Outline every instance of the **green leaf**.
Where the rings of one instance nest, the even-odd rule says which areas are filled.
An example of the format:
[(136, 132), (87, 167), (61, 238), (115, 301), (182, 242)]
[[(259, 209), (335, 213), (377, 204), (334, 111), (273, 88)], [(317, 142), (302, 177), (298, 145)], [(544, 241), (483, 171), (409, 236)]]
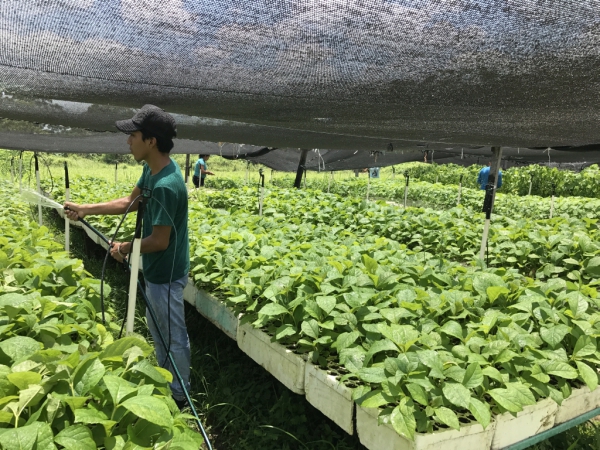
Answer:
[(303, 321), (301, 324), (301, 329), (304, 334), (316, 340), (319, 336), (319, 328), (318, 323), (315, 319), (311, 319), (307, 321)]
[(553, 348), (554, 348), (563, 340), (566, 335), (570, 333), (571, 328), (563, 324), (557, 325), (552, 325), (548, 328), (544, 327), (541, 328), (540, 333), (541, 338)]
[(339, 354), (339, 352), (353, 344), (360, 336), (360, 332), (355, 330), (351, 332), (345, 333), (341, 333), (338, 337), (334, 346), (337, 350)]
[(13, 384), (20, 389), (27, 389), (31, 385), (39, 384), (41, 382), (42, 378), (40, 374), (35, 372), (24, 371), (26, 372), (17, 372), (11, 373), (7, 375), (7, 379)]
[(489, 404), (482, 402), (475, 398), (470, 398), (469, 410), (478, 422), (482, 425), (484, 429), (490, 424), (491, 420), (491, 414)]
[(600, 257), (597, 256), (592, 258), (587, 262), (585, 269), (585, 272), (594, 277), (600, 277)]
[(578, 339), (574, 347), (573, 356), (580, 358), (591, 355), (595, 353), (597, 349), (597, 347), (595, 339), (591, 337), (586, 335), (581, 335)]
[(516, 413), (522, 410), (523, 406), (535, 404), (535, 398), (529, 389), (521, 383), (509, 383), (506, 388), (499, 388), (488, 391), (488, 394), (501, 406), (508, 411)]
[(420, 332), (410, 325), (402, 325), (392, 324), (389, 326), (381, 322), (378, 326), (378, 330), (387, 338), (394, 342), (398, 347), (404, 351), (406, 351), (419, 339)]
[(124, 352), (133, 346), (137, 346), (144, 352), (144, 356), (148, 356), (154, 349), (145, 341), (138, 337), (133, 336), (129, 336), (118, 340), (108, 345), (100, 355), (100, 359), (102, 360), (106, 359), (118, 361), (122, 360)]
[(316, 302), (319, 307), (325, 312), (326, 316), (327, 316), (332, 312), (335, 307), (337, 303), (336, 298), (333, 296), (319, 296), (321, 297), (316, 297)]
[(169, 429), (172, 427), (172, 418), (169, 409), (165, 403), (158, 398), (148, 395), (143, 395), (130, 398), (126, 400), (122, 403), (122, 406), (137, 416), (157, 425), (165, 427)]
[(42, 349), (42, 344), (29, 337), (21, 336), (16, 336), (5, 340), (0, 341), (0, 363), (9, 365), (13, 365), (11, 363), (17, 363), (28, 358), (37, 352)]
[(376, 260), (372, 258), (365, 254), (363, 254), (363, 262), (366, 268), (368, 273), (375, 275), (379, 266)]
[(598, 385), (598, 373), (593, 369), (586, 364), (577, 360), (576, 363), (580, 377), (584, 381), (591, 391), (595, 390)]
[(507, 288), (499, 286), (491, 286), (486, 289), (486, 293), (489, 299), (491, 304), (493, 304), (501, 295), (505, 295), (510, 293), (510, 292)]
[(277, 303), (269, 303), (262, 308), (258, 313), (260, 315), (264, 315), (270, 317), (276, 317), (288, 313), (288, 309), (281, 305)]
[(573, 379), (577, 378), (578, 374), (576, 369), (569, 365), (568, 363), (557, 360), (550, 360), (546, 361), (542, 361), (539, 363), (546, 373), (567, 379)]
[(413, 400), (425, 406), (429, 405), (427, 393), (425, 392), (424, 388), (417, 384), (413, 383), (408, 383), (406, 387), (410, 394)]
[(471, 395), (470, 391), (465, 387), (461, 384), (456, 383), (452, 382), (448, 382), (443, 385), (442, 390), (444, 395), (449, 402), (455, 405), (463, 408), (468, 409), (470, 403)]
[(156, 383), (161, 384), (166, 384), (167, 382), (166, 378), (159, 371), (160, 367), (155, 367), (146, 359), (144, 359), (131, 368), (132, 372), (137, 372), (142, 373)]
[(386, 399), (383, 394), (382, 390), (375, 390), (371, 391), (357, 400), (357, 404), (363, 407), (368, 408), (377, 408), (384, 405), (388, 403), (390, 399)]
[(75, 391), (78, 395), (83, 396), (89, 392), (92, 388), (98, 384), (107, 370), (97, 357), (92, 359), (87, 361), (77, 368), (73, 379), (73, 383), (75, 386)]
[(416, 429), (416, 422), (413, 408), (406, 405), (406, 399), (402, 399), (399, 405), (395, 407), (391, 414), (390, 420), (393, 427), (397, 433), (413, 441)]
[(66, 428), (56, 435), (54, 440), (58, 444), (63, 446), (67, 450), (94, 450), (97, 448), (92, 436), (91, 431), (84, 425), (76, 424), (78, 425), (73, 425)]
[(118, 405), (122, 400), (125, 397), (136, 391), (136, 386), (124, 379), (110, 374), (106, 374), (103, 378), (104, 383), (108, 390), (112, 399), (114, 405)]
[(27, 426), (8, 430), (1, 434), (0, 435), (0, 445), (3, 450), (32, 450), (37, 438), (37, 427)]
[(483, 377), (483, 373), (478, 363), (472, 363), (467, 367), (464, 378), (461, 384), (467, 388), (475, 388), (479, 386), (483, 383), (484, 378)]
[(87, 407), (89, 408), (80, 408), (75, 411), (75, 423), (92, 424), (102, 423), (109, 418), (101, 411)]
[(460, 324), (456, 321), (450, 320), (443, 325), (440, 329), (440, 332), (444, 333), (450, 336), (456, 337), (458, 339), (462, 341), (463, 339), (463, 330)]
[(296, 331), (293, 325), (289, 324), (284, 324), (277, 328), (277, 329), (274, 336), (276, 340), (281, 340), (285, 338), (285, 337), (292, 336), (296, 334)]
[(504, 280), (499, 276), (494, 274), (483, 272), (476, 273), (473, 277), (473, 287), (475, 291), (482, 295), (487, 295), (487, 288), (495, 286), (506, 287)]
[(435, 417), (442, 423), (454, 429), (459, 430), (460, 426), (459, 425), (459, 421), (457, 415), (453, 411), (448, 408), (444, 407), (434, 408), (435, 413)]

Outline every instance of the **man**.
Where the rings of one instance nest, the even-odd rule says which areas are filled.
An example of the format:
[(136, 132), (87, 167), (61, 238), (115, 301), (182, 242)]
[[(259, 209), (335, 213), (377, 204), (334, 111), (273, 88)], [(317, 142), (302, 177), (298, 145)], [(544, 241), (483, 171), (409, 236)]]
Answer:
[[(129, 120), (116, 121), (116, 128), (129, 135), (127, 142), (136, 162), (144, 161), (143, 173), (129, 196), (103, 203), (79, 205), (68, 201), (64, 204), (67, 216), (72, 220), (98, 214), (124, 214), (126, 210), (137, 211), (140, 197), (146, 197), (143, 220), (143, 237), (141, 244), (143, 271), (148, 299), (157, 316), (160, 328), (186, 386), (189, 390), (190, 363), (190, 346), (184, 316), (183, 290), (187, 283), (189, 267), (188, 210), (187, 190), (179, 167), (169, 155), (176, 132), (176, 125), (172, 116), (156, 106), (146, 104)], [(146, 314), (148, 325), (154, 341), (158, 363), (173, 374), (172, 391), (173, 397), (180, 408), (185, 405), (184, 392), (169, 361), (167, 351), (161, 343), (157, 327), (147, 309)], [(122, 261), (131, 250), (131, 242), (112, 242), (110, 253), (116, 260)]]
[(207, 175), (214, 175), (214, 173), (208, 171), (208, 166), (206, 162), (209, 159), (210, 155), (199, 155), (199, 159), (197, 161), (195, 165), (195, 169), (194, 174), (192, 180), (196, 189), (201, 186), (203, 187), (205, 183), (205, 179)]
[[(487, 166), (481, 169), (478, 176), (477, 182), (480, 186), (480, 190), (485, 190), (487, 185), (491, 166), (491, 162), (488, 161)], [(498, 188), (502, 187), (502, 173), (499, 169), (497, 187)]]

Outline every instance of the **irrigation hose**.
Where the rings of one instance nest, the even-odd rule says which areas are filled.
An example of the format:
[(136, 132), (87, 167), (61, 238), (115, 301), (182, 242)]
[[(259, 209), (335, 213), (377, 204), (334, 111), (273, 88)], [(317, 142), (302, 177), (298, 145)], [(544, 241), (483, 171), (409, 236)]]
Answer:
[[(170, 363), (183, 390), (184, 394), (199, 427), (202, 435), (209, 450), (213, 450), (206, 432), (201, 422), (188, 391), (186, 386), (174, 360), (171, 352), (169, 349), (168, 355)], [(164, 348), (167, 349), (167, 343), (163, 334), (158, 324), (158, 321), (155, 313), (149, 302), (144, 289), (140, 281), (138, 279), (138, 288), (143, 298), (152, 319), (157, 328), (161, 342)], [(99, 231), (83, 218), (78, 219), (103, 241), (110, 246), (109, 240)], [(130, 270), (130, 267), (128, 263), (124, 262), (125, 269)]]

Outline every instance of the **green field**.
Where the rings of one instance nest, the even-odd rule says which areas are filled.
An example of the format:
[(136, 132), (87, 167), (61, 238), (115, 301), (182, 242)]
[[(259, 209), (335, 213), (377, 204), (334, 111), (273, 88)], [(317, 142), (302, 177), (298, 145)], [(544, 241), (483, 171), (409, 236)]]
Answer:
[[(409, 186), (409, 200), (421, 207), (401, 208), (385, 201), (402, 202), (404, 194), (403, 176), (387, 168), (378, 181), (347, 172), (334, 175), (308, 173), (305, 190), (289, 189), (294, 175), (266, 171), (267, 185), (262, 218), (258, 216), (258, 167), (214, 158), (208, 163), (217, 176), (207, 181), (207, 188), (190, 192), (190, 214), (192, 273), (197, 285), (214, 293), (233, 310), (295, 352), (310, 354), (313, 362), (330, 371), (354, 391), (355, 402), (366, 407), (381, 407), (380, 417), (404, 435), (458, 427), (467, 420), (487, 425), (495, 414), (517, 411), (546, 397), (560, 403), (577, 387), (597, 387), (599, 303), (596, 287), (600, 276), (600, 240), (596, 218), (597, 200), (576, 197), (548, 198), (507, 193), (497, 198), (487, 261), (477, 259), (482, 226), (481, 191), (464, 187), (460, 207), (456, 207), (457, 185), (418, 181)], [(191, 311), (195, 400), (219, 448), (362, 448), (355, 438), (348, 437), (298, 396), (290, 393), (259, 368), (208, 323)], [(119, 163), (116, 185), (114, 165), (96, 158), (46, 157), (43, 188), (59, 200), (63, 197), (61, 168), (67, 159), (72, 176), (72, 197), (77, 201), (101, 201), (130, 191), (141, 169), (127, 161)], [(591, 422), (542, 443), (537, 448), (599, 448), (595, 424)], [(112, 268), (108, 274), (118, 303), (127, 282)], [(88, 271), (99, 264), (80, 241), (73, 250), (84, 257)], [(116, 218), (98, 217), (92, 222), (108, 235), (114, 230)], [(127, 221), (121, 239), (131, 236), (132, 222)], [(48, 219), (59, 234), (61, 222), (49, 215)], [(9, 169), (11, 153), (3, 153), (1, 161)], [(365, 202), (366, 190), (378, 201)], [(421, 170), (414, 163), (404, 170)]]

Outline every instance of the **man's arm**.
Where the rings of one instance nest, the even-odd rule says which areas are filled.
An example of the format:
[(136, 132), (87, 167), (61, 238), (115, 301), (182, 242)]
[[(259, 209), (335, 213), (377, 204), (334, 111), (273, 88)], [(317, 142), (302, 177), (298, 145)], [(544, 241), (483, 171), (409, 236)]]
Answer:
[(128, 207), (130, 212), (138, 210), (138, 201), (131, 205), (133, 201), (141, 195), (141, 189), (137, 185), (129, 196), (102, 203), (80, 205), (75, 203), (69, 202), (64, 202), (65, 213), (68, 218), (75, 221), (88, 215), (111, 215), (124, 214)]
[[(170, 238), (171, 226), (153, 226), (152, 234), (141, 241), (141, 253), (152, 253), (166, 250), (169, 244)], [(112, 256), (119, 261), (123, 261), (123, 256), (131, 252), (131, 242), (114, 242), (111, 251), (111, 256)]]

